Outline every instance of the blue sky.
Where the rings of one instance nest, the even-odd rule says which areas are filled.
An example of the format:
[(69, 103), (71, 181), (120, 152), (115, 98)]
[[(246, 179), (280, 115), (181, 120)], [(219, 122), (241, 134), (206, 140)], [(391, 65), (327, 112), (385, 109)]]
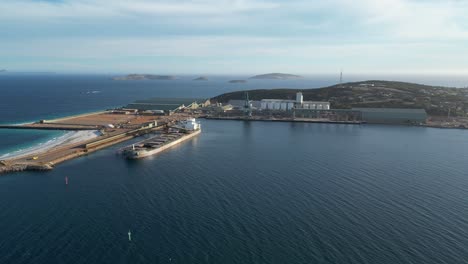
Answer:
[(366, 74), (398, 74), (402, 73), (441, 74), (468, 74), (468, 1), (402, 0), (332, 0), (324, 1), (306, 0), (290, 1), (268, 0), (199, 0), (187, 1), (169, 0), (165, 1), (155, 0), (0, 0), (0, 67), (13, 71), (33, 71), (123, 73), (137, 72), (169, 74), (252, 74), (270, 72), (284, 72), (302, 74), (336, 74), (342, 67), (347, 73)]

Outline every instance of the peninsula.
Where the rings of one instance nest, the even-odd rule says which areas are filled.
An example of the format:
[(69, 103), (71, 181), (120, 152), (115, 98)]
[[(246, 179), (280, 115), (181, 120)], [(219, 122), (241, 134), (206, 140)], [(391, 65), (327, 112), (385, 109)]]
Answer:
[(120, 80), (118, 81), (127, 80), (174, 80), (178, 78), (176, 76), (168, 75), (163, 75), (143, 74), (128, 74), (130, 75), (115, 77), (111, 79), (116, 80)]
[(296, 79), (303, 78), (302, 76), (290, 74), (278, 73), (267, 73), (269, 74), (256, 75), (249, 78), (252, 79)]

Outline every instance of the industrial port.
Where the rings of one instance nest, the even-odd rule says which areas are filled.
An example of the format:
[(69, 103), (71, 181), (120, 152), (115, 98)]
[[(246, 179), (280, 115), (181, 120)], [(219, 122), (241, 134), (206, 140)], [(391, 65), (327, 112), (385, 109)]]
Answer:
[[(0, 125), (0, 129), (36, 129), (82, 131), (95, 131), (97, 135), (93, 137), (71, 142), (65, 142), (46, 150), (33, 152), (0, 160), (0, 173), (28, 170), (50, 170), (60, 163), (145, 134), (159, 132), (157, 136), (126, 148), (123, 152), (127, 158), (139, 158), (158, 153), (172, 146), (200, 134), (199, 124), (195, 122), (194, 118), (258, 121), (297, 122), (346, 124), (381, 123), (417, 125), (426, 125), (427, 115), (424, 109), (380, 108), (365, 108), (333, 109), (328, 101), (305, 101), (301, 92), (296, 92), (296, 100), (272, 99), (263, 99), (259, 101), (250, 100), (246, 91), (243, 100), (231, 100), (226, 103), (220, 103), (207, 99), (181, 99), (155, 98), (137, 101), (120, 108), (50, 120), (42, 120), (32, 123), (17, 125)], [(187, 133), (188, 130), (180, 127), (176, 131), (169, 132), (183, 120), (191, 120), (192, 131)]]
[(1, 125), (0, 128), (7, 129), (36, 129), (59, 130), (69, 130), (78, 131), (83, 130), (98, 131), (99, 135), (94, 138), (76, 142), (68, 143), (64, 143), (47, 150), (35, 152), (2, 160), (0, 160), (0, 173), (29, 170), (51, 170), (59, 163), (88, 154), (93, 152), (139, 136), (157, 131), (161, 131), (175, 125), (179, 122), (190, 118), (194, 118), (200, 116), (196, 114), (172, 110), (179, 110), (188, 107), (182, 104), (163, 111), (162, 113), (157, 111), (152, 112), (147, 110), (142, 111), (135, 109), (122, 108), (87, 114), (73, 116), (51, 120), (41, 120), (37, 122), (19, 125)]

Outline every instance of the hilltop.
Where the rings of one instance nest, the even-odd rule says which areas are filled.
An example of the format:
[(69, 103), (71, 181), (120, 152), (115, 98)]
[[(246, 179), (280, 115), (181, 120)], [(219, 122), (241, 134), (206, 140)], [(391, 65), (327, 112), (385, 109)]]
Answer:
[[(451, 115), (463, 116), (468, 113), (468, 89), (424, 85), (412, 83), (390, 81), (370, 80), (369, 81), (353, 82), (321, 88), (313, 89), (266, 89), (252, 90), (248, 91), (250, 100), (273, 99), (294, 99), (297, 92), (303, 92), (304, 100), (317, 101), (331, 101), (331, 108), (340, 109), (345, 109), (355, 107), (421, 108), (424, 108), (430, 115), (447, 115), (450, 109)], [(244, 91), (223, 94), (212, 98), (213, 101), (221, 102), (225, 103), (232, 99), (244, 99)]]
[(250, 79), (295, 79), (302, 78), (302, 76), (290, 74), (278, 73), (267, 73), (269, 74), (256, 75), (249, 78)]
[(176, 76), (168, 75), (162, 75), (144, 74), (131, 74), (124, 76), (114, 77), (113, 80), (174, 80), (178, 78)]

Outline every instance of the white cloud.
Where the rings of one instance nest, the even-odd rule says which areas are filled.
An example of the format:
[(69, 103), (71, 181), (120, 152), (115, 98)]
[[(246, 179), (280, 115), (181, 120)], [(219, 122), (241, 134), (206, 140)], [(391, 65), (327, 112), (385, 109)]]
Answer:
[(14, 1), (0, 1), (0, 19), (5, 20), (27, 20), (44, 19), (67, 18), (103, 18), (124, 16), (147, 15), (181, 16), (186, 15), (219, 15), (259, 10), (273, 9), (279, 6), (278, 4), (260, 1), (234, 0), (206, 0), (184, 1), (165, 1), (135, 0), (131, 1), (117, 0), (65, 0), (61, 2), (54, 2), (23, 0), (16, 0)]
[(224, 25), (228, 25), (238, 30), (251, 28), (256, 28), (265, 30), (270, 26), (282, 31), (294, 32), (300, 29), (300, 33), (317, 30), (322, 27), (340, 36), (348, 30), (357, 35), (367, 33), (377, 37), (409, 39), (468, 39), (468, 31), (465, 12), (468, 8), (468, 2), (451, 0), (447, 1), (389, 0), (361, 0), (293, 1), (281, 2), (269, 0), (194, 0), (190, 1), (148, 0), (64, 0), (60, 2), (52, 2), (25, 0), (0, 1), (0, 21), (23, 23), (28, 20), (33, 23), (50, 22), (60, 22), (66, 24), (73, 20), (88, 23), (113, 23), (136, 22), (150, 25), (161, 21), (169, 27), (176, 25), (196, 26), (208, 29)]
[[(335, 71), (340, 67), (346, 67), (348, 72), (391, 71), (425, 71), (446, 68), (467, 69), (463, 61), (468, 61), (468, 47), (458, 48), (456, 44), (399, 43), (361, 44), (320, 44), (303, 37), (291, 39), (242, 36), (234, 37), (221, 37), (203, 36), (185, 37), (143, 38), (70, 38), (37, 40), (34, 44), (5, 41), (1, 44), (0, 57), (7, 57), (26, 58), (32, 61), (59, 61), (79, 62), (85, 65), (104, 65), (102, 70), (121, 70), (122, 65), (115, 65), (114, 61), (125, 61), (126, 68), (134, 68), (130, 71), (146, 70), (148, 62), (158, 69), (164, 65), (164, 71), (172, 71), (179, 74), (182, 70), (203, 68), (208, 72), (208, 66), (224, 61), (227, 67), (235, 72), (244, 71), (248, 69), (268, 69), (293, 68), (300, 72), (325, 72)], [(223, 68), (215, 67), (211, 72), (219, 72)], [(180, 61), (169, 67), (166, 63)]]
[[(35, 65), (42, 60), (44, 65), (53, 60), (60, 61), (60, 65), (98, 64), (104, 69), (114, 59), (129, 58), (128, 68), (151, 67), (141, 58), (171, 57), (181, 59), (185, 58), (192, 63), (173, 63), (174, 70), (192, 67), (212, 67), (213, 71), (221, 70), (219, 64), (223, 61), (243, 70), (256, 67), (280, 68), (329, 71), (343, 67), (364, 71), (397, 69), (404, 70), (464, 69), (468, 68), (468, 47), (464, 44), (468, 38), (467, 22), (463, 11), (468, 9), (468, 3), (463, 1), (381, 0), (339, 0), (317, 1), (304, 0), (279, 2), (274, 0), (194, 0), (190, 1), (148, 0), (64, 0), (58, 3), (27, 0), (0, 0), (0, 23), (9, 25), (0, 29), (3, 36), (20, 35), (18, 39), (0, 37), (0, 58), (36, 58)], [(45, 31), (35, 34), (34, 42), (24, 41), (39, 27)], [(25, 31), (17, 30), (13, 25), (20, 24)], [(114, 31), (106, 36), (106, 29)], [(204, 61), (202, 65), (192, 61)], [(119, 26), (126, 26), (120, 32)], [(162, 27), (166, 32), (159, 32)]]
[(364, 25), (371, 27), (377, 30), (381, 30), (389, 36), (410, 39), (438, 39), (443, 40), (448, 38), (459, 39), (468, 38), (468, 29), (462, 24), (466, 17), (465, 11), (468, 10), (468, 3), (461, 1), (427, 1), (405, 0), (360, 0), (356, 1), (348, 0), (337, 1), (343, 4), (349, 11), (359, 14)]

